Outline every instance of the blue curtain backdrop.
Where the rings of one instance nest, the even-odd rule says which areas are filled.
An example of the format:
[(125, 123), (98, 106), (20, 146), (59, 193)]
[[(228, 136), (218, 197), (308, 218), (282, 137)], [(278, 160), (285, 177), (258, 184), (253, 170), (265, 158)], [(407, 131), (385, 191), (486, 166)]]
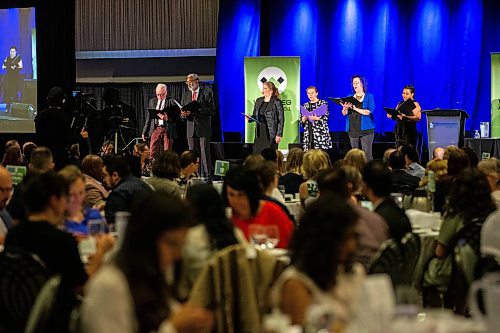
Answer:
[[(472, 117), (466, 124), (467, 129), (479, 128), (479, 121), (490, 121), (490, 52), (500, 51), (500, 35), (499, 6), (496, 1), (466, 0), (422, 0), (418, 1), (382, 0), (273, 0), (265, 7), (268, 11), (259, 13), (260, 1), (229, 1), (221, 1), (217, 53), (216, 80), (219, 84), (222, 127), (224, 131), (243, 131), (243, 120), (238, 115), (243, 109), (243, 57), (261, 55), (301, 57), (301, 100), (306, 101), (305, 88), (310, 85), (318, 86), (321, 98), (332, 96), (337, 97), (352, 93), (350, 81), (352, 75), (357, 73), (365, 76), (368, 81), (368, 90), (374, 94), (376, 104), (375, 117), (378, 132), (392, 131), (394, 123), (386, 118), (383, 106), (394, 107), (401, 98), (401, 92), (404, 85), (413, 84), (416, 89), (415, 97), (423, 109), (450, 108), (465, 109)], [(345, 130), (345, 119), (340, 113), (340, 107), (331, 104), (330, 131), (341, 131)], [(270, 30), (261, 32), (268, 41), (269, 54), (259, 54), (259, 27), (262, 21)], [(422, 121), (420, 127), (426, 126)]]

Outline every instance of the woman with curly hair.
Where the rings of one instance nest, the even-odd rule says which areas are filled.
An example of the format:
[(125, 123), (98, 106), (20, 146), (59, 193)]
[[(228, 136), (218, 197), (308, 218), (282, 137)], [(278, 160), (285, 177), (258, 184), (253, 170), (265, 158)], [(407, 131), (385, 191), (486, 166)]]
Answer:
[(364, 270), (360, 263), (353, 264), (352, 258), (358, 246), (358, 236), (356, 229), (357, 214), (347, 202), (330, 193), (322, 195), (310, 205), (293, 236), (290, 244), (291, 258), (291, 265), (284, 271), (275, 284), (271, 292), (271, 303), (274, 308), (278, 308), (290, 316), (293, 324), (303, 325), (307, 324), (306, 312), (309, 308), (316, 305), (326, 307), (333, 316), (333, 322), (327, 325), (335, 332), (348, 324), (355, 310), (355, 302), (364, 277)]

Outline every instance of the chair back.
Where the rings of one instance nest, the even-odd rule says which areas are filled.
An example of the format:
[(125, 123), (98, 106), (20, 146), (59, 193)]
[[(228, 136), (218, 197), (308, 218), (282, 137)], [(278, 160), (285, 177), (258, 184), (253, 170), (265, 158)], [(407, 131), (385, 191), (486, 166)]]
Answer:
[(401, 243), (402, 254), (403, 258), (402, 265), (402, 274), (400, 279), (399, 284), (412, 285), (414, 281), (415, 271), (416, 266), (420, 256), (421, 244), (419, 236), (411, 232), (409, 232), (402, 238)]
[(54, 311), (61, 281), (61, 277), (57, 275), (50, 278), (44, 285), (40, 291), (32, 308), (25, 328), (24, 333), (34, 333), (53, 332), (57, 329), (54, 322), (50, 320), (54, 318), (51, 315), (56, 311)]
[(5, 329), (5, 332), (15, 332), (22, 331), (25, 326), (32, 307), (39, 292), (44, 284), (50, 278), (50, 273), (40, 258), (34, 254), (20, 250), (14, 249), (7, 249), (0, 254), (0, 332)]
[(384, 242), (375, 257), (373, 261), (370, 265), (368, 270), (368, 274), (376, 274), (385, 273), (391, 278), (393, 285), (398, 285), (401, 278), (402, 267), (402, 263), (403, 257), (399, 246), (393, 239), (389, 239)]

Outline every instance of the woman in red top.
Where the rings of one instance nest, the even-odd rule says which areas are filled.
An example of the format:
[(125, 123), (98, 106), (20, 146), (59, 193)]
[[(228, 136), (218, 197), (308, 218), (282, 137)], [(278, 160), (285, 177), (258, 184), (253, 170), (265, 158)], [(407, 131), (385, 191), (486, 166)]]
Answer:
[(249, 226), (254, 224), (267, 226), (272, 225), (276, 225), (279, 231), (279, 241), (276, 247), (283, 248), (287, 248), (293, 229), (292, 223), (288, 217), (279, 206), (272, 202), (261, 200), (262, 195), (258, 180), (256, 175), (250, 171), (242, 168), (229, 171), (225, 177), (223, 194), (228, 206), (232, 208), (232, 221), (234, 225), (242, 230), (247, 239), (249, 239)]

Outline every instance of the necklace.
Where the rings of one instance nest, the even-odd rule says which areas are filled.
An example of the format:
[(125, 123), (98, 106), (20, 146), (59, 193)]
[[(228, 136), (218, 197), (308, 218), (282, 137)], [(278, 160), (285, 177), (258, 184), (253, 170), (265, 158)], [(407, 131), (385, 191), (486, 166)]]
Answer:
[(365, 94), (363, 93), (360, 95), (359, 95), (356, 93), (354, 97), (359, 101), (361, 101), (364, 97)]

